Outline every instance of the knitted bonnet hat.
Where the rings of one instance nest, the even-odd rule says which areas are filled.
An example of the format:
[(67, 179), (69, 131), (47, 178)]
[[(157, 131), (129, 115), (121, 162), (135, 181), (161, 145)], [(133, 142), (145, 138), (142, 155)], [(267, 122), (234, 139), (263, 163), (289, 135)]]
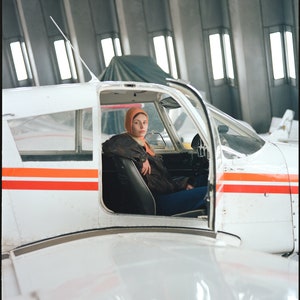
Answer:
[[(127, 133), (132, 134), (132, 129), (133, 119), (139, 114), (144, 114), (147, 118), (148, 120), (148, 115), (143, 109), (136, 107), (131, 107), (127, 112), (125, 118), (125, 128), (127, 132)], [(138, 143), (142, 143), (141, 145), (143, 146), (148, 154), (152, 156), (155, 156), (155, 153), (151, 147), (144, 138), (134, 138)]]
[(126, 131), (130, 134), (132, 134), (132, 128), (133, 120), (135, 117), (137, 115), (141, 113), (145, 115), (147, 118), (148, 120), (148, 114), (142, 109), (138, 107), (131, 107), (127, 112), (125, 118), (125, 127)]

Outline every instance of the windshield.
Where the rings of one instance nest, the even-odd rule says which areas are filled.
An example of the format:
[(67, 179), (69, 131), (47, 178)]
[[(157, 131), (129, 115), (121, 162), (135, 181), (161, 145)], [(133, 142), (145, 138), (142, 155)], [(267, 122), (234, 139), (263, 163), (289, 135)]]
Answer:
[[(235, 119), (203, 100), (203, 105), (199, 99), (199, 94), (201, 98), (203, 98), (200, 92), (195, 90), (194, 91), (187, 89), (185, 85), (175, 83), (175, 87), (183, 92), (186, 97), (194, 107), (199, 115), (198, 121), (202, 128), (201, 137), (205, 142), (208, 134), (207, 130), (207, 126), (205, 126), (205, 118), (204, 113), (205, 109), (202, 105), (206, 106), (208, 113), (208, 117), (213, 127), (213, 132), (219, 140), (222, 148), (222, 152), (225, 158), (232, 159), (237, 158), (241, 158), (254, 153), (261, 149), (265, 142), (254, 130), (249, 127), (244, 125), (242, 122)], [(185, 129), (189, 130), (190, 135), (193, 130), (192, 120), (188, 118), (184, 126)]]
[(261, 149), (265, 142), (252, 130), (247, 127), (241, 122), (231, 117), (225, 113), (219, 110), (211, 105), (208, 105), (212, 118), (213, 122), (217, 129), (222, 147), (222, 151), (225, 157), (229, 159), (245, 157), (246, 156), (254, 153)]

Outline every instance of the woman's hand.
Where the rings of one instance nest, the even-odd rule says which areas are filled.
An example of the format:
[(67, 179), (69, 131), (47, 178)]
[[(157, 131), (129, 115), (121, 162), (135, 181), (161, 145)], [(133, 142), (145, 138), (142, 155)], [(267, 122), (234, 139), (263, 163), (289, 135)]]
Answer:
[(186, 190), (190, 190), (194, 188), (195, 187), (190, 184), (187, 184), (186, 189)]
[(151, 174), (151, 167), (149, 162), (148, 159), (143, 163), (143, 164), (141, 172), (142, 175), (144, 176), (148, 174)]

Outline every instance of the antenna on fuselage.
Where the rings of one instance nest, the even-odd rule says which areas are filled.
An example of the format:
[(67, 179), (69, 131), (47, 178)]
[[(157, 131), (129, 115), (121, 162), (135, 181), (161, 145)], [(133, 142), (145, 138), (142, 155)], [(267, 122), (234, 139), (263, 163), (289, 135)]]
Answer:
[(79, 53), (73, 46), (69, 40), (65, 35), (58, 25), (50, 15), (50, 18), (59, 31), (62, 35), (66, 41), (70, 46), (74, 52), (79, 58), (82, 63), (88, 71), (92, 78), (91, 81), (98, 81), (99, 83), (99, 80), (89, 68), (82, 58), (81, 57)]

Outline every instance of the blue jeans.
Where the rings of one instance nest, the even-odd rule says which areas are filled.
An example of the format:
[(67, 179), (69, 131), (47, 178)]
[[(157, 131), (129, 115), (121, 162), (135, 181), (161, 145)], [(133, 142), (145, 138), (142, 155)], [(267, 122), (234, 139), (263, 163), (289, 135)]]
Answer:
[(190, 190), (184, 190), (177, 192), (169, 194), (164, 195), (160, 195), (156, 197), (156, 206), (158, 215), (168, 215), (168, 216), (184, 212), (198, 209), (202, 206), (206, 205), (206, 200), (204, 199), (207, 192), (207, 186), (199, 186), (201, 187), (196, 187)]

